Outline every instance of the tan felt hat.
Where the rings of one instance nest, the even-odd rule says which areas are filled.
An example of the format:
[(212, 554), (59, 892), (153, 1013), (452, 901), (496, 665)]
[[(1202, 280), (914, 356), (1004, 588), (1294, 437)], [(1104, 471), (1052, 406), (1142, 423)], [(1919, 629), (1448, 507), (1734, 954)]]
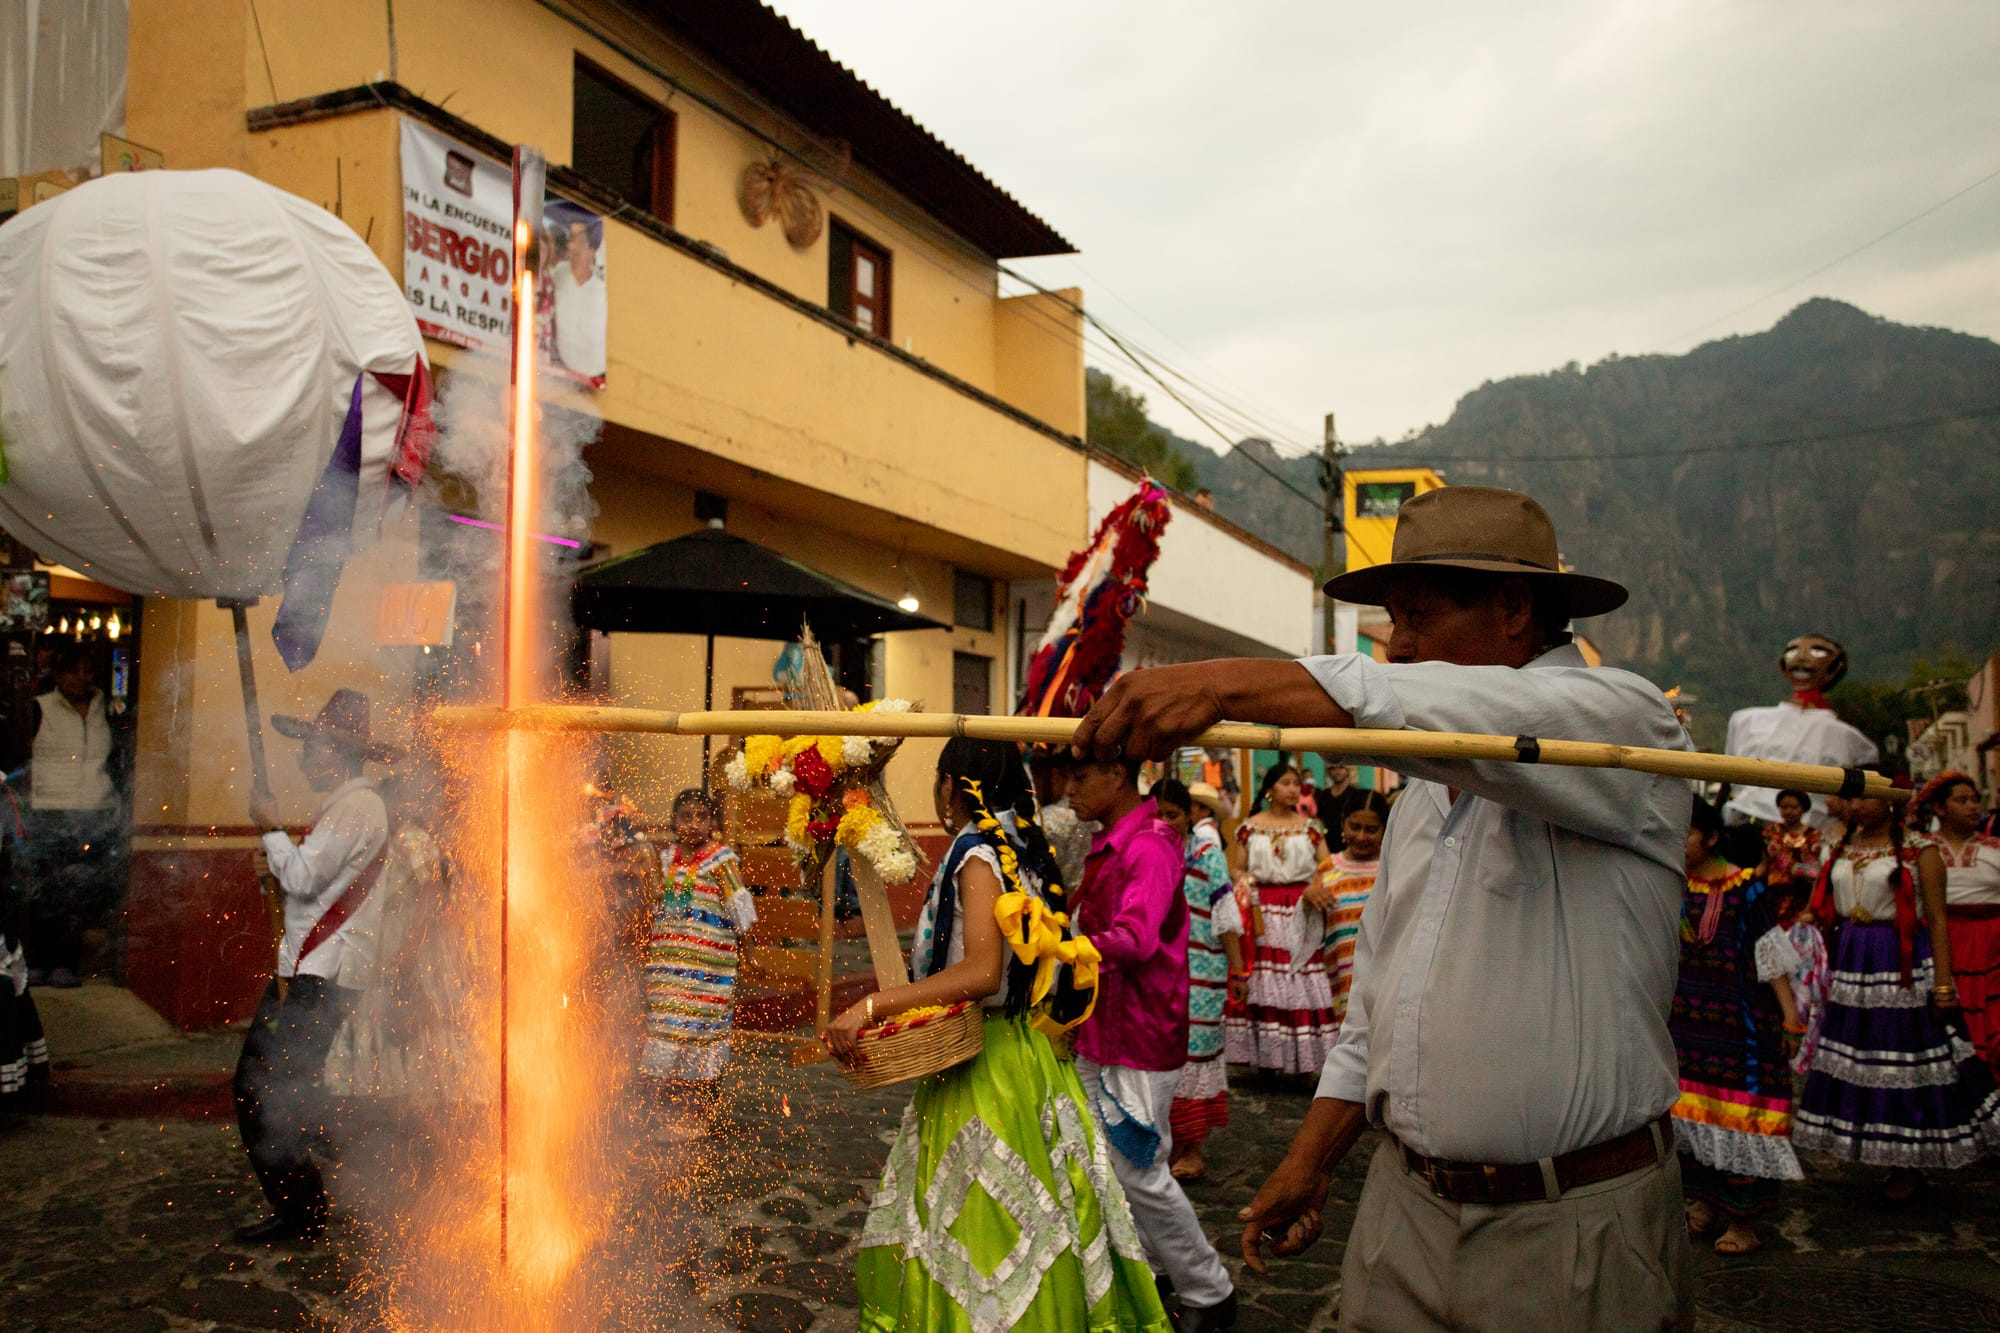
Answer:
[(1382, 605), (1397, 573), (1414, 568), (1456, 568), (1558, 581), (1566, 593), (1571, 617), (1595, 616), (1615, 610), (1628, 600), (1628, 590), (1614, 581), (1565, 571), (1561, 566), (1554, 527), (1543, 506), (1527, 495), (1505, 489), (1469, 486), (1445, 486), (1414, 497), (1400, 507), (1390, 562), (1336, 576), (1325, 585), (1326, 595), (1352, 603)]

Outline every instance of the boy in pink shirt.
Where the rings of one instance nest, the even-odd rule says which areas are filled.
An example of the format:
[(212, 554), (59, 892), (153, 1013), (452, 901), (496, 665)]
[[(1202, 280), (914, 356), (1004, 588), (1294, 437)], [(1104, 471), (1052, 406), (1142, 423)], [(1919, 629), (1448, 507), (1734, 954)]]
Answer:
[(1068, 799), (1077, 816), (1100, 824), (1073, 900), (1078, 926), (1102, 956), (1096, 1008), (1076, 1036), (1077, 1071), (1113, 1149), (1111, 1163), (1126, 1193), (1138, 1231), (1156, 1272), (1164, 1273), (1181, 1299), (1181, 1333), (1209, 1333), (1234, 1326), (1237, 1304), (1231, 1280), (1168, 1165), (1171, 1143), (1169, 1108), (1188, 1049), (1188, 911), (1180, 885), (1183, 869), (1182, 841), (1136, 786), (1137, 762), (1085, 760), (1073, 773)]

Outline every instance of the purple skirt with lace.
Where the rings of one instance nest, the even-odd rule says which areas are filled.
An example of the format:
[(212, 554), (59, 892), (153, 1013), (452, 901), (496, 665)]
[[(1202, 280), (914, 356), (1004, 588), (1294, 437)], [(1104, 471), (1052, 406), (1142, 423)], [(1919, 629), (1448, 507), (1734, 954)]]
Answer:
[(1930, 1006), (1933, 971), (1929, 939), (1921, 925), (1915, 937), (1911, 986), (1899, 985), (1899, 939), (1894, 923), (1843, 923), (1833, 943), (1831, 976), (1825, 1019), (1803, 1093), (1793, 1114), (1793, 1144), (1867, 1164), (1911, 1168), (1956, 1168), (2000, 1149), (2000, 1087), (1963, 1033), (1939, 1019)]

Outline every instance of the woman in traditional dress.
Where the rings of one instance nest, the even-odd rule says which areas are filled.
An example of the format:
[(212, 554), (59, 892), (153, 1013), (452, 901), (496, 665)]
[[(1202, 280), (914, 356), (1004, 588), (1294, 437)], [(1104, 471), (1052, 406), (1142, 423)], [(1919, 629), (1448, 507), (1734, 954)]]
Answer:
[(1338, 1032), (1327, 974), (1316, 953), (1295, 958), (1299, 904), (1324, 855), (1324, 843), (1317, 829), (1295, 809), (1299, 791), (1297, 771), (1281, 762), (1266, 773), (1250, 815), (1235, 834), (1252, 896), (1255, 939), (1251, 955), (1246, 1004), (1232, 1007), (1224, 1019), (1228, 1061), (1287, 1074), (1318, 1074)]
[(1387, 799), (1381, 792), (1371, 790), (1349, 808), (1341, 824), (1342, 850), (1330, 854), (1320, 865), (1314, 884), (1305, 894), (1300, 947), (1303, 951), (1317, 941), (1320, 960), (1327, 974), (1332, 996), (1331, 1010), (1336, 1034), (1345, 1015), (1352, 982), (1352, 959), (1361, 916), (1376, 880), (1388, 809)]
[(841, 1013), (826, 1033), (836, 1057), (851, 1059), (862, 1027), (915, 1008), (977, 1000), (984, 1005), (984, 1047), (971, 1061), (918, 1080), (862, 1232), (857, 1268), (862, 1333), (1001, 1333), (1012, 1328), (1047, 1333), (1165, 1333), (1169, 1325), (1105, 1144), (1074, 1069), (1033, 1025), (1027, 1001), (1036, 970), (1008, 955), (995, 910), (1004, 892), (1027, 892), (1060, 910), (1063, 892), (1052, 853), (1034, 818), (1034, 799), (1016, 746), (957, 737), (943, 746), (934, 789), (938, 818), (957, 834), (935, 875), (918, 923), (911, 961), (914, 981), (876, 993)]
[(1673, 1112), (1689, 1226), (1696, 1235), (1708, 1234), (1720, 1219), (1727, 1224), (1714, 1249), (1724, 1256), (1746, 1255), (1760, 1247), (1755, 1221), (1777, 1209), (1781, 1181), (1803, 1178), (1790, 1142), (1792, 1078), (1785, 1037), (1802, 1032), (1788, 980), (1797, 958), (1786, 930), (1779, 925), (1768, 891), (1752, 869), (1735, 867), (1718, 853), (1724, 827), (1719, 810), (1698, 799), (1685, 847), (1687, 888), (1681, 925), (1681, 961), (1669, 1024), (1679, 1061), (1679, 1097)]
[(736, 852), (720, 839), (722, 815), (713, 797), (698, 787), (679, 792), (671, 808), (675, 842), (663, 859), (665, 886), (655, 913), (644, 978), (645, 1032), (639, 1072), (661, 1082), (664, 1090), (677, 1095), (711, 1092), (729, 1056), (739, 935), (756, 922), (754, 903), (741, 880)]
[(1826, 1020), (1793, 1121), (1795, 1145), (1891, 1169), (1887, 1192), (1892, 1201), (1907, 1201), (1920, 1189), (1924, 1168), (1960, 1168), (2000, 1147), (2000, 1092), (1986, 1063), (1954, 1027), (1958, 1002), (1945, 909), (1945, 866), (1930, 838), (1919, 834), (1906, 839), (1888, 801), (1864, 796), (1848, 801), (1848, 828), (1822, 871), (1810, 911), (1834, 929), (1832, 978)]
[(1935, 820), (1937, 842), (1945, 873), (1946, 914), (1951, 944), (1951, 968), (1969, 1037), (1990, 1066), (2000, 1073), (2000, 839), (1978, 832), (1984, 813), (1976, 781), (1962, 772), (1948, 771), (1930, 780), (1912, 804), (1913, 822)]
[(1182, 1069), (1170, 1108), (1171, 1146), (1168, 1165), (1175, 1180), (1192, 1181), (1206, 1174), (1202, 1148), (1211, 1131), (1228, 1125), (1226, 1062), (1223, 1058), (1222, 1017), (1232, 977), (1243, 972), (1241, 949), (1242, 926), (1214, 811), (1220, 795), (1204, 783), (1191, 788), (1171, 778), (1154, 786), (1151, 792), (1162, 819), (1174, 827), (1185, 839), (1185, 871), (1182, 885), (1189, 912), (1188, 962), (1190, 975), (1188, 1060)]

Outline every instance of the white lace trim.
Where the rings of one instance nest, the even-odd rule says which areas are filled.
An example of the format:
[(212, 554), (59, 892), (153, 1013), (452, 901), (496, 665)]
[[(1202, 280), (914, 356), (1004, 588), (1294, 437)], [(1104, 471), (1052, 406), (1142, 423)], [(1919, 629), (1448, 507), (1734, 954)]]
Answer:
[(1948, 1086), (1960, 1080), (1958, 1066), (1977, 1057), (1972, 1046), (1953, 1035), (1945, 1044), (1913, 1052), (1864, 1050), (1823, 1036), (1811, 1068), (1853, 1086), (1892, 1089)]
[[(1095, 1305), (1108, 1292), (1116, 1275), (1112, 1256), (1143, 1264), (1143, 1250), (1101, 1136), (1089, 1133), (1075, 1104), (1058, 1093), (1043, 1106), (1040, 1124), (1050, 1147), (1053, 1195), (1024, 1160), (981, 1119), (969, 1120), (940, 1156), (920, 1213), (916, 1191), (920, 1132), (914, 1102), (907, 1108), (860, 1239), (860, 1247), (901, 1246), (907, 1258), (921, 1261), (932, 1279), (964, 1310), (973, 1333), (1000, 1333), (1014, 1327), (1032, 1304), (1046, 1273), (1065, 1252), (1075, 1252), (1082, 1267), (1088, 1303)], [(1016, 1221), (1020, 1232), (1012, 1249), (990, 1274), (981, 1271), (963, 1243), (949, 1232), (976, 1182)], [(1104, 1225), (1089, 1244), (1082, 1243), (1069, 1164), (1076, 1163), (1099, 1200)]]
[(1673, 1122), (1677, 1147), (1704, 1165), (1730, 1175), (1783, 1180), (1803, 1180), (1803, 1172), (1790, 1142), (1784, 1137), (1735, 1131), (1697, 1121), (1676, 1118)]
[(1211, 1058), (1190, 1062), (1182, 1067), (1172, 1098), (1177, 1101), (1192, 1101), (1207, 1100), (1227, 1093), (1227, 1072), (1225, 1059), (1219, 1055)]
[(1936, 1129), (1921, 1129), (1878, 1123), (1857, 1126), (1840, 1119), (1802, 1109), (1795, 1113), (1792, 1138), (1795, 1145), (1875, 1166), (1960, 1168), (2000, 1149), (2000, 1091), (1987, 1097), (1968, 1124)]
[(1803, 961), (1784, 928), (1773, 928), (1758, 940), (1754, 949), (1758, 982), (1769, 982), (1782, 975), (1787, 976), (1803, 967)]
[(1837, 969), (1832, 971), (1828, 994), (1829, 1001), (1848, 1007), (1865, 1009), (1876, 1008), (1906, 1009), (1923, 1007), (1929, 1003), (1929, 994), (1934, 981), (1932, 960), (1924, 959), (1913, 964), (1911, 985), (1904, 988), (1895, 972), (1855, 972)]

